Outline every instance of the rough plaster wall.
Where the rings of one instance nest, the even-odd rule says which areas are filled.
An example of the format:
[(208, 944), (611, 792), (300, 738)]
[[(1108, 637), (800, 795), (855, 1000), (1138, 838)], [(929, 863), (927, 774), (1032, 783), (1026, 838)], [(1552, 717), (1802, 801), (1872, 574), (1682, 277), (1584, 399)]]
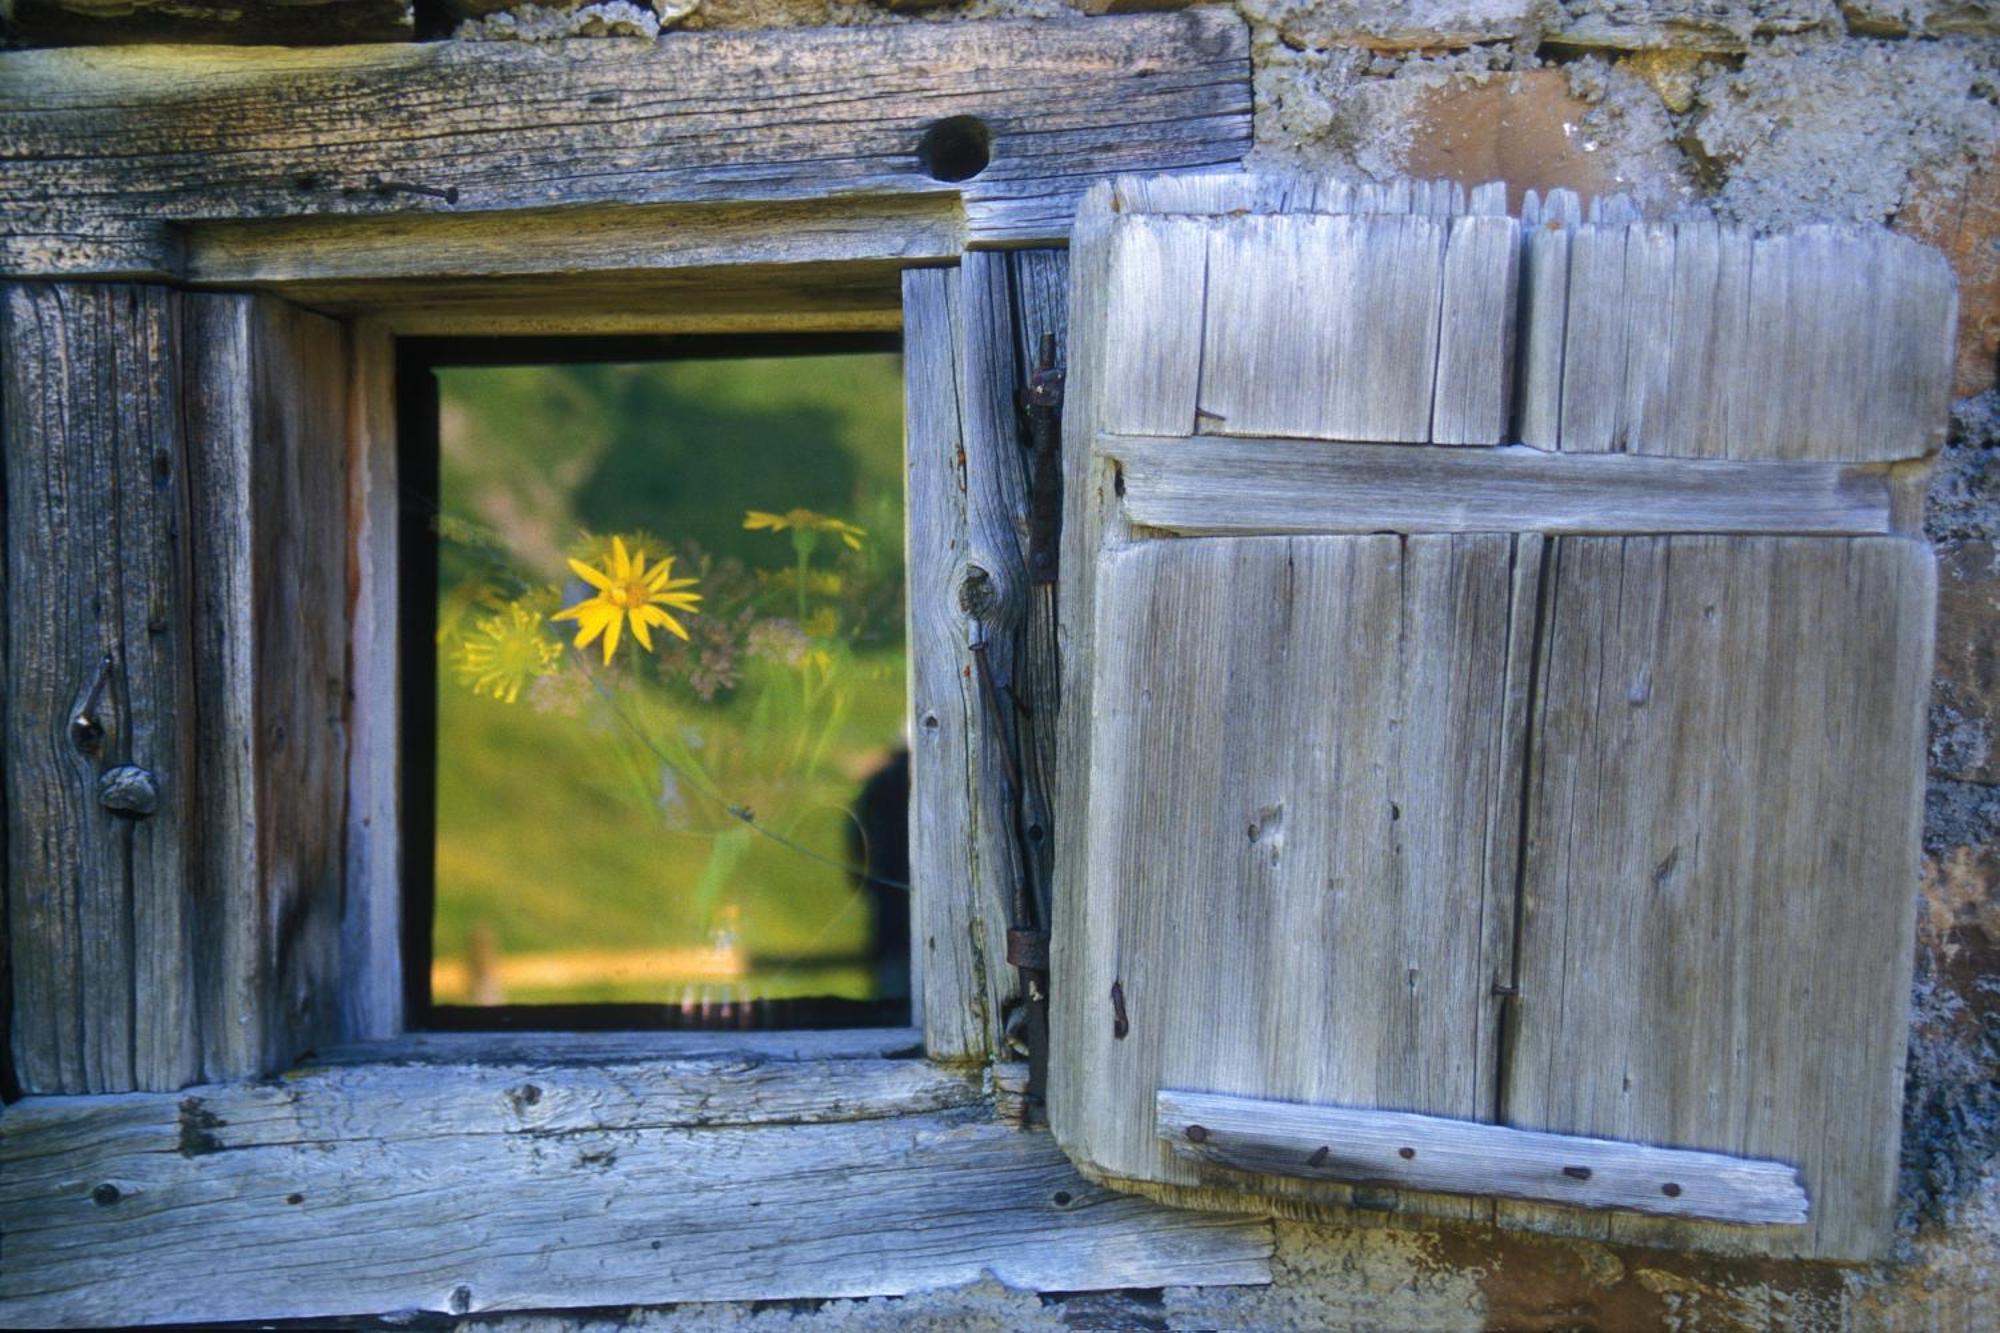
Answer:
[[(692, 1307), (466, 1321), (468, 1327), (878, 1330), (1062, 1328), (2000, 1328), (2000, 730), (2000, 393), (1992, 392), (2000, 315), (2000, 17), (1986, 0), (1238, 0), (1254, 35), (1257, 162), (1367, 176), (1434, 175), (1531, 187), (1628, 192), (1655, 216), (1708, 211), (1762, 227), (1815, 219), (1885, 222), (1946, 250), (1960, 275), (1964, 323), (1953, 434), (1934, 485), (1928, 525), (1941, 557), (1940, 645), (1923, 884), (1911, 899), (1920, 916), (1920, 951), (1904, 1145), (1905, 1224), (1899, 1262), (1874, 1268), (1725, 1260), (1452, 1227), (1327, 1229), (1281, 1221), (1273, 1286), (1036, 1296), (988, 1284), (915, 1298)], [(461, 39), (517, 39), (582, 34), (647, 38), (664, 28), (743, 28), (1071, 15), (1068, 0), (988, 0), (895, 12), (870, 0), (622, 0), (509, 10), (504, 0), (453, 0)], [(1097, 8), (1176, 7), (1172, 0), (1093, 0)]]

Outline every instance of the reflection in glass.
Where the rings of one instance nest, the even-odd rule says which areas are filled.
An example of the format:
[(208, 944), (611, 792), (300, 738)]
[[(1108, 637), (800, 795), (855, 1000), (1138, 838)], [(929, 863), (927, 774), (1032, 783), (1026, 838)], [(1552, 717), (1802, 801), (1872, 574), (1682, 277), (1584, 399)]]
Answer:
[(903, 481), (900, 361), (890, 354), (440, 370), (438, 679), (433, 1000), (447, 1006), (619, 1003), (669, 1006), (697, 1025), (736, 1024), (797, 996), (898, 1002), (872, 1011), (876, 1021), (905, 1022), (909, 992), (903, 583)]

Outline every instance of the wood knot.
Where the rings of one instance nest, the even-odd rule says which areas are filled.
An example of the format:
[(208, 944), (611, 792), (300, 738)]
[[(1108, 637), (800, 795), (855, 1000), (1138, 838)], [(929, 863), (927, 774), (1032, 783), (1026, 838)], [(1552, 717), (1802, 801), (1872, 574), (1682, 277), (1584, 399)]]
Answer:
[(102, 806), (115, 815), (136, 820), (151, 816), (159, 808), (159, 783), (150, 771), (135, 765), (119, 765), (108, 770), (100, 776), (98, 783), (98, 798)]

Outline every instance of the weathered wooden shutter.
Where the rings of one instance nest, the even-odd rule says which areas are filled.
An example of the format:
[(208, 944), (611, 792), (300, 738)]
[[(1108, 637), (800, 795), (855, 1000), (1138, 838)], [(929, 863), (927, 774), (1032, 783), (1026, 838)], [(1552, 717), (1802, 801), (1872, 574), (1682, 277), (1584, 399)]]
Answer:
[(149, 285), (16, 283), (0, 290), (6, 514), (6, 856), (13, 1068), (26, 1091), (56, 1093), (157, 1089), (273, 1071), (329, 1030), (337, 976), (346, 707), (346, 337), (339, 324), (265, 298), (185, 294)]
[(1075, 237), (1062, 627), (1065, 649), (1051, 1121), (1069, 1153), (1093, 1175), (1192, 1203), (1237, 1190), (1621, 1236), (1850, 1257), (1874, 1250), (1890, 1219), (1909, 981), (1934, 576), (1914, 530), (1915, 460), (1941, 442), (1953, 307), (1950, 275), (1936, 256), (1888, 235), (1812, 231), (1764, 239), (1707, 224), (1645, 225), (1608, 213), (1585, 225), (1568, 195), (1530, 208), (1526, 245), (1499, 188), (1369, 187), (1245, 176), (1122, 182), (1089, 198)]

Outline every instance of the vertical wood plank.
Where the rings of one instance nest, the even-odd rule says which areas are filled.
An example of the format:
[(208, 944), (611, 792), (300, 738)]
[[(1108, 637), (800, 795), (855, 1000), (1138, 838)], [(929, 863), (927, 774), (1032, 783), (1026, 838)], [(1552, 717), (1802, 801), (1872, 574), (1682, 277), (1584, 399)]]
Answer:
[(194, 624), (204, 791), (202, 961), (205, 1075), (213, 1080), (271, 1073), (336, 1030), (346, 828), (348, 665), (348, 349), (343, 326), (269, 297), (190, 297), (184, 324), (189, 372), (187, 403), (196, 525), (195, 562), (200, 601)]
[[(1095, 738), (1085, 836), (1092, 860), (1090, 936), (1058, 986), (1080, 991), (1085, 1008), (1063, 1035), (1073, 1103), (1086, 1109), (1066, 1131), (1086, 1160), (1111, 1175), (1193, 1186), (1201, 1179), (1154, 1140), (1150, 1109), (1160, 1087), (1195, 1088), (1301, 1101), (1398, 1107), (1477, 1120), (1491, 1114), (1498, 1004), (1491, 985), (1508, 964), (1485, 954), (1510, 931), (1486, 931), (1483, 918), (1512, 923), (1512, 862), (1490, 856), (1519, 817), (1508, 709), (1484, 706), (1508, 688), (1514, 607), (1512, 539), (1502, 536), (1260, 538), (1141, 543), (1104, 559), (1091, 696)], [(1285, 1185), (1285, 1191), (1344, 1200), (1344, 1186)], [(1477, 1216), (1485, 1205), (1465, 1199), (1439, 1209)], [(1109, 993), (1117, 984), (1127, 1021), (1121, 1036)], [(1469, 928), (1437, 930), (1446, 914)]]
[(964, 643), (956, 597), (965, 559), (966, 478), (958, 397), (959, 273), (954, 269), (917, 269), (904, 272), (907, 594), (910, 622), (911, 847), (913, 947), (919, 951), (920, 1015), (928, 1054), (938, 1060), (983, 1060), (997, 1012), (998, 958), (989, 958), (971, 895), (969, 747), (970, 690), (963, 676)]
[(1102, 331), (1104, 364), (1101, 411), (1107, 424), (1118, 430), (1186, 436), (1196, 429), (1197, 392), (1204, 337), (1204, 298), (1207, 282), (1207, 231), (1201, 223), (1192, 220), (1137, 217), (1110, 231), (1106, 261), (1112, 270), (1107, 280), (1121, 295), (1105, 312), (1111, 321)]
[[(1015, 743), (1016, 727), (1007, 705), (1018, 677), (1018, 648), (1029, 601), (1025, 555), (1029, 510), (1025, 454), (1021, 447), (1014, 391), (1017, 373), (1016, 338), (1008, 257), (999, 251), (966, 253), (960, 267), (957, 348), (958, 407), (965, 468), (965, 562), (955, 594), (962, 617), (955, 659), (971, 668), (966, 687), (972, 885), (973, 945), (986, 960), (993, 1026), (984, 1034), (987, 1051), (1002, 1050), (1004, 1011), (1019, 989), (1018, 974), (1006, 964), (1006, 936), (1026, 874), (1014, 814), (1020, 794), (1006, 787), (1006, 752)], [(981, 641), (1001, 706), (998, 718), (985, 703), (970, 646)]]
[(1557, 189), (1544, 200), (1530, 190), (1524, 199), (1521, 222), (1523, 232), (1519, 342), (1521, 353), (1516, 419), (1519, 442), (1550, 451), (1558, 447), (1566, 321), (1571, 229), (1580, 221), (1580, 201), (1573, 191)]
[[(1902, 1060), (1907, 1028), (1934, 575), (1928, 549), (1897, 538), (1562, 538), (1557, 545), (1537, 712), (1518, 1030), (1503, 1119), (1514, 1125), (1783, 1160), (1799, 1165), (1812, 1201), (1812, 1231), (1732, 1243), (1855, 1259), (1873, 1255), (1891, 1232)], [(1686, 1240), (1669, 1224), (1623, 1219), (1559, 1223), (1620, 1239)]]
[(1209, 232), (1208, 286), (1200, 371), (1199, 409), (1215, 432), (1389, 442), (1421, 442), (1429, 439), (1447, 220), (1380, 213), (1241, 218)]
[(1451, 219), (1443, 267), (1441, 315), (1430, 439), (1435, 443), (1477, 445), (1503, 443), (1508, 430), (1513, 382), (1520, 226), (1511, 217), (1461, 216)]
[(1569, 265), (1566, 294), (1559, 430), (1561, 448), (1567, 452), (1595, 453), (1620, 452), (1627, 328), (1625, 228), (1586, 224), (1569, 232)]
[(365, 322), (352, 330), (353, 370), (349, 406), (347, 505), (351, 537), (347, 565), (353, 608), (349, 722), (352, 754), (349, 772), (345, 900), (341, 933), (341, 1040), (354, 1041), (389, 1038), (402, 1032), (401, 905), (398, 860), (400, 852), (400, 687), (396, 638), (398, 582), (398, 503), (395, 363), (393, 340), (385, 327)]
[[(82, 1092), (176, 1088), (200, 1074), (189, 891), (196, 845), (186, 458), (177, 393), (177, 296), (162, 289), (121, 285), (21, 284), (0, 294), (6, 472), (9, 678), (6, 725), (9, 907), (16, 1005), (12, 1039), (18, 1077), (29, 1092)], [(140, 819), (112, 812), (99, 798), (101, 777), (121, 764), (143, 767), (157, 786), (157, 809)]]

